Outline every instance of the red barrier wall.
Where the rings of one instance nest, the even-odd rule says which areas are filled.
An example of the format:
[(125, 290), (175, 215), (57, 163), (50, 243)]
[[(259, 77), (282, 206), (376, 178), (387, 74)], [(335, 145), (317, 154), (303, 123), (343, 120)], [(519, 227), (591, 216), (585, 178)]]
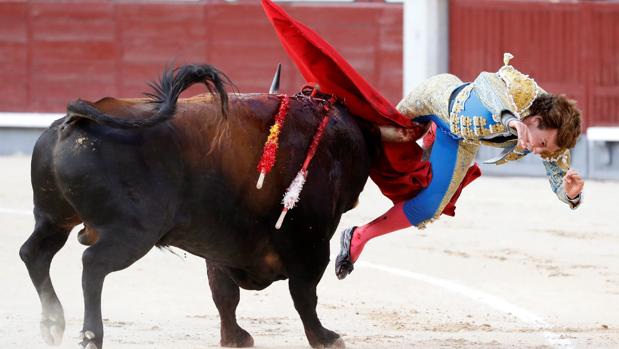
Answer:
[[(51, 2), (30, 1), (0, 2), (0, 111), (25, 111), (62, 112), (68, 102), (77, 98), (96, 100), (104, 96), (135, 97), (148, 90), (146, 83), (159, 75), (166, 64), (209, 63), (226, 73), (235, 83), (241, 92), (267, 92), (277, 63), (283, 63), (282, 91), (296, 93), (304, 82), (282, 49), (270, 24), (264, 15), (258, 1), (223, 2), (210, 0), (172, 3), (152, 2), (70, 1), (64, 0)], [(280, 3), (288, 12), (319, 32), (367, 79), (395, 104), (401, 99), (402, 63), (402, 5), (377, 2), (358, 2), (354, 3)], [(200, 93), (204, 88), (194, 87), (186, 95)]]
[(466, 80), (474, 79), (480, 70), (495, 71), (501, 66), (503, 52), (512, 52), (516, 57), (511, 63), (523, 72), (532, 76), (544, 89), (554, 93), (564, 93), (577, 100), (584, 113), (585, 126), (619, 125), (619, 3), (599, 1), (566, 2), (497, 0), (450, 0), (450, 71)]
[[(99, 0), (55, 1), (0, 1), (0, 111), (25, 111), (62, 112), (68, 101), (79, 97), (92, 100), (105, 96), (135, 97), (147, 90), (146, 82), (155, 79), (166, 64), (210, 63), (227, 73), (243, 93), (267, 91), (277, 62), (283, 62), (282, 91), (296, 93), (304, 81), (286, 56), (257, 1), (226, 2), (219, 0), (168, 3), (156, 2), (115, 2)], [(585, 114), (586, 126), (619, 124), (619, 3), (598, 1), (590, 2), (555, 3), (535, 0), (450, 0), (450, 71), (466, 80), (472, 80), (480, 70), (495, 71), (502, 63), (502, 52), (509, 51), (516, 55), (513, 65), (532, 76), (546, 89), (552, 92), (564, 92), (577, 99)], [(280, 3), (290, 13), (315, 29), (337, 48), (353, 66), (393, 103), (397, 103), (402, 94), (402, 5), (378, 2), (316, 3)], [(187, 94), (199, 93), (204, 90), (195, 86)]]

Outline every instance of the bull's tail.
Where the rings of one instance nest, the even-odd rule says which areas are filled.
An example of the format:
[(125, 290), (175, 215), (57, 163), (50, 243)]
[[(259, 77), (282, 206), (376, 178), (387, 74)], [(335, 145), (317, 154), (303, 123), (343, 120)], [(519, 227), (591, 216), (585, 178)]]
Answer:
[(182, 92), (195, 83), (204, 83), (209, 92), (220, 96), (222, 116), (226, 118), (228, 111), (228, 96), (225, 90), (225, 84), (234, 85), (226, 75), (210, 65), (186, 65), (175, 69), (166, 69), (158, 82), (148, 84), (155, 91), (145, 94), (150, 98), (150, 102), (156, 105), (155, 113), (149, 118), (141, 119), (118, 118), (104, 113), (97, 109), (92, 103), (80, 99), (67, 105), (68, 118), (65, 124), (70, 124), (80, 119), (85, 118), (101, 124), (116, 128), (141, 128), (153, 126), (172, 118), (176, 110), (177, 100)]

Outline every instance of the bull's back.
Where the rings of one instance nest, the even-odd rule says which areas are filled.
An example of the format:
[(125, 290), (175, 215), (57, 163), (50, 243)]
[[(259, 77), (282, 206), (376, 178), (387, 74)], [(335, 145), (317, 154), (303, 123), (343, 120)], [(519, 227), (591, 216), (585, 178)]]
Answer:
[[(208, 207), (206, 211), (219, 216), (225, 215), (236, 218), (224, 223), (242, 229), (255, 229), (257, 221), (271, 230), (282, 207), (281, 201), (286, 190), (302, 167), (308, 153), (314, 134), (324, 115), (322, 106), (303, 97), (299, 99), (290, 98), (288, 114), (279, 135), (279, 146), (274, 167), (267, 176), (262, 190), (255, 189), (258, 176), (257, 166), (280, 104), (280, 98), (273, 95), (255, 94), (231, 95), (230, 102), (230, 114), (226, 120), (217, 117), (217, 106), (209, 103), (193, 103), (189, 101), (179, 103), (179, 117), (172, 122), (181, 132), (186, 146), (181, 147), (186, 161), (194, 172), (188, 185), (190, 190), (202, 187), (203, 200)], [(308, 168), (308, 176), (297, 207), (291, 211), (292, 215), (285, 225), (294, 225), (295, 217), (311, 216), (318, 220), (331, 221), (353, 206), (367, 179), (371, 159), (364, 135), (353, 117), (338, 107), (329, 112), (330, 121), (319, 143), (317, 151)]]

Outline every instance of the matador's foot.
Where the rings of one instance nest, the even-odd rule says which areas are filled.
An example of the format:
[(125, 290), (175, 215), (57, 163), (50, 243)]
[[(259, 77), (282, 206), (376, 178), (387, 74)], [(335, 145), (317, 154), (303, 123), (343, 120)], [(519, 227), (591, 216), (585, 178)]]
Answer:
[(354, 230), (357, 228), (355, 227), (350, 227), (342, 231), (340, 239), (340, 251), (336, 259), (335, 264), (335, 272), (338, 279), (342, 280), (349, 274), (353, 271), (354, 267), (352, 259), (350, 253), (351, 242)]

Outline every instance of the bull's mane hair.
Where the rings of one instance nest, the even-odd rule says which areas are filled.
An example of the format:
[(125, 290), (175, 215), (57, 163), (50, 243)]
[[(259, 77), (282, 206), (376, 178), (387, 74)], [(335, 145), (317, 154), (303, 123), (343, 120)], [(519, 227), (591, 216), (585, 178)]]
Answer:
[(222, 116), (226, 119), (228, 112), (228, 96), (225, 89), (226, 85), (234, 86), (230, 79), (222, 72), (208, 64), (200, 65), (192, 64), (173, 69), (169, 67), (164, 70), (158, 82), (148, 83), (154, 92), (144, 94), (149, 97), (149, 102), (155, 104), (155, 112), (151, 117), (143, 119), (127, 118), (119, 118), (104, 113), (97, 109), (94, 104), (80, 99), (67, 105), (68, 117), (64, 125), (68, 125), (78, 120), (85, 118), (101, 124), (117, 128), (141, 128), (153, 126), (172, 118), (176, 110), (177, 102), (181, 93), (195, 83), (203, 83), (211, 93), (219, 95), (220, 99)]

